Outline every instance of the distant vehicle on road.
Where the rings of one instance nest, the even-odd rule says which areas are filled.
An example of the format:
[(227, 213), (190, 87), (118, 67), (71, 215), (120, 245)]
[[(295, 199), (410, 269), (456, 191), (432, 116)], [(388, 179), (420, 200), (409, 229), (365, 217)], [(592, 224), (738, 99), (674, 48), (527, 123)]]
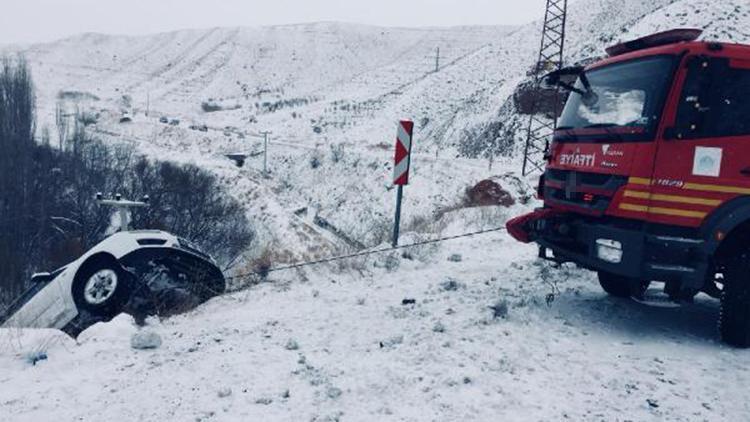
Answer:
[(30, 288), (10, 306), (4, 315), (0, 315), (0, 326), (4, 328), (14, 327), (27, 328), (56, 328), (74, 336), (95, 322), (106, 321), (123, 312), (129, 313), (141, 320), (150, 315), (170, 315), (191, 309), (225, 291), (225, 278), (213, 259), (186, 240), (162, 231), (145, 230), (119, 232), (101, 242), (75, 261), (53, 272), (34, 274)]

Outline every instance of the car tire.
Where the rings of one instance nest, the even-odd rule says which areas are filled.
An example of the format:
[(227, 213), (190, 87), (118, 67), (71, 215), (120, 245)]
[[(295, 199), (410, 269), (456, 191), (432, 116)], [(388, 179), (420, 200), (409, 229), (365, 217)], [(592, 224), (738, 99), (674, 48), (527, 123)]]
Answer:
[(628, 298), (634, 296), (642, 296), (648, 288), (650, 283), (647, 281), (641, 281), (638, 285), (639, 287), (634, 292), (631, 286), (634, 284), (633, 279), (607, 272), (601, 271), (598, 274), (598, 280), (603, 290), (610, 295), (619, 298)]
[(721, 303), (719, 321), (719, 329), (722, 341), (732, 346), (743, 348), (750, 348), (750, 280), (748, 276), (750, 269), (749, 252), (739, 254), (736, 258), (729, 262), (725, 270), (723, 291), (721, 297)]
[(115, 259), (102, 257), (84, 266), (76, 276), (73, 288), (73, 298), (79, 310), (83, 310), (96, 317), (105, 318), (111, 318), (121, 313), (125, 304), (129, 298), (129, 294), (131, 290), (131, 284), (128, 272), (123, 269)]

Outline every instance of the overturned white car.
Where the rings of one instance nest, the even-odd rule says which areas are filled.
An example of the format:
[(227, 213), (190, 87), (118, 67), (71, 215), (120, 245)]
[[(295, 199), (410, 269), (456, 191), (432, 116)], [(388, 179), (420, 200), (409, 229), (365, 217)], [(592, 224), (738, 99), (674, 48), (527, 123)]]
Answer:
[(122, 312), (130, 313), (139, 320), (151, 315), (170, 315), (191, 309), (225, 290), (225, 279), (213, 259), (196, 248), (190, 242), (163, 231), (146, 230), (118, 232), (101, 242), (75, 261), (53, 272), (33, 275), (31, 287), (0, 316), (0, 327), (53, 328), (60, 329), (73, 336), (94, 323), (108, 320)]

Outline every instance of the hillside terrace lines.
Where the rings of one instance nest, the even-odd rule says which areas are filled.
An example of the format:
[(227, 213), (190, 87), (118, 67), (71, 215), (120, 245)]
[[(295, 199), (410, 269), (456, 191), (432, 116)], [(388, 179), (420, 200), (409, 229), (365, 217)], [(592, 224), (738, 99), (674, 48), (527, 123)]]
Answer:
[[(126, 89), (132, 91), (143, 85), (150, 84), (160, 85), (166, 83), (164, 90), (168, 92), (169, 81), (177, 81), (190, 74), (197, 68), (200, 67), (200, 62), (196, 63), (194, 59), (186, 59), (199, 51), (206, 51), (206, 55), (211, 54), (216, 45), (215, 41), (207, 45), (203, 45), (219, 30), (213, 29), (203, 35), (186, 47), (179, 50), (176, 56), (170, 57), (166, 55), (164, 59), (168, 62), (164, 64), (158, 63), (149, 64), (148, 60), (153, 57), (153, 54), (143, 53), (142, 58), (145, 66), (157, 67), (153, 70), (149, 71), (151, 78), (144, 80), (139, 80), (135, 81)], [(160, 50), (163, 51), (171, 46), (163, 45)], [(153, 53), (157, 54), (159, 50)]]
[(181, 79), (174, 79), (176, 82), (170, 85), (174, 86), (166, 89), (160, 94), (159, 98), (163, 100), (170, 100), (183, 99), (195, 103), (197, 108), (199, 102), (205, 94), (207, 89), (215, 79), (220, 78), (222, 69), (226, 69), (234, 56), (237, 48), (236, 44), (227, 39), (238, 34), (235, 32), (208, 48), (206, 52), (197, 58), (190, 61), (190, 67), (182, 70), (189, 75)]

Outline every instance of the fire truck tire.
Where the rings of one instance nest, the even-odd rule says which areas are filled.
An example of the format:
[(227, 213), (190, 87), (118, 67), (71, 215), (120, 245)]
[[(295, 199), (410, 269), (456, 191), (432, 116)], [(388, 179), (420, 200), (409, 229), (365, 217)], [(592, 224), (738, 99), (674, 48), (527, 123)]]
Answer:
[(721, 304), (719, 322), (719, 328), (722, 340), (729, 345), (741, 348), (750, 348), (750, 279), (747, 275), (750, 271), (750, 261), (748, 260), (750, 251), (739, 255), (728, 264), (724, 275), (725, 281), (721, 299)]
[(626, 277), (602, 271), (601, 270), (598, 274), (599, 283), (605, 292), (612, 296), (622, 298), (628, 298), (632, 296), (640, 296), (646, 291), (650, 283), (645, 281), (640, 283), (638, 291), (631, 291), (632, 280)]

